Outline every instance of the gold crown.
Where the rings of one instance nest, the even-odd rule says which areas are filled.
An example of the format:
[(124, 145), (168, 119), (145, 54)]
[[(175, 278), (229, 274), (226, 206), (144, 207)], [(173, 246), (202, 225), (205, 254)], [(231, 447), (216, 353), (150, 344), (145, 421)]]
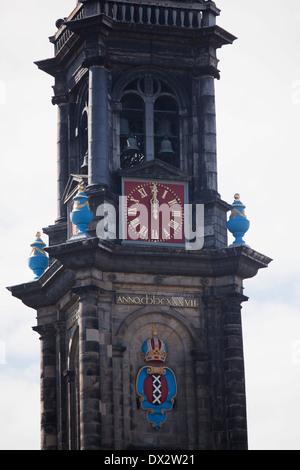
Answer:
[(147, 339), (143, 345), (142, 350), (142, 354), (144, 358), (145, 362), (149, 363), (150, 362), (165, 362), (167, 357), (167, 349), (165, 344), (162, 340), (157, 337), (158, 335), (156, 326), (155, 326), (152, 334), (152, 338)]

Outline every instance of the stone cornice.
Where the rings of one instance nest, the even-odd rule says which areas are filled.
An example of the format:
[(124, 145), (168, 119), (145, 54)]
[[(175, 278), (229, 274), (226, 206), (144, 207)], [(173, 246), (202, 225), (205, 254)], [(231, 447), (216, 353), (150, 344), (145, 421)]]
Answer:
[(74, 270), (90, 266), (106, 272), (130, 272), (163, 275), (171, 275), (188, 276), (219, 277), (229, 275), (239, 276), (243, 279), (250, 278), (256, 275), (258, 270), (267, 266), (273, 260), (245, 246), (211, 250), (187, 251), (183, 249), (164, 247), (141, 247), (133, 244), (119, 245), (96, 238), (92, 238), (45, 248), (52, 257), (57, 259), (66, 267)]
[[(7, 288), (13, 295), (22, 300), (25, 305), (37, 309), (41, 307), (55, 304), (63, 295), (72, 289), (73, 295), (81, 295), (76, 289), (75, 279), (77, 270), (95, 269), (103, 272), (133, 274), (139, 274), (167, 276), (190, 276), (202, 278), (221, 278), (236, 277), (242, 280), (256, 276), (259, 269), (267, 267), (272, 260), (266, 256), (255, 251), (248, 247), (243, 246), (214, 250), (186, 251), (182, 249), (165, 247), (143, 247), (135, 245), (118, 245), (95, 238), (85, 239), (46, 248), (46, 250), (55, 261), (38, 280)], [(233, 296), (237, 294), (240, 302), (247, 300), (233, 289), (229, 289)], [(217, 301), (223, 302), (222, 290), (217, 293)], [(101, 294), (101, 289), (97, 287), (93, 288)], [(90, 290), (91, 286), (85, 288)]]

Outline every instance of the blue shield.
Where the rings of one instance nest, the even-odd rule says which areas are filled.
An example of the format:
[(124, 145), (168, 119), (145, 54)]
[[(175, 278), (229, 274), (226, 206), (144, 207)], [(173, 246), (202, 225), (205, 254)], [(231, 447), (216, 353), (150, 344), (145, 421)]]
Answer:
[(142, 409), (146, 411), (146, 418), (152, 425), (155, 430), (159, 430), (164, 422), (167, 420), (167, 413), (172, 410), (177, 392), (177, 387), (176, 378), (174, 373), (169, 367), (148, 365), (141, 368), (138, 373), (136, 383), (136, 389)]

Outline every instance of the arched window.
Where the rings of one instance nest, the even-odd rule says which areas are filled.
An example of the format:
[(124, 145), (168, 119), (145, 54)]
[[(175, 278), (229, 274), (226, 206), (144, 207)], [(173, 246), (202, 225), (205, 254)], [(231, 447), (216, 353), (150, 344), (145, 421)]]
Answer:
[(172, 97), (163, 95), (157, 98), (154, 104), (154, 134), (155, 156), (169, 164), (179, 167), (180, 162), (179, 157), (180, 150), (179, 145), (179, 139), (178, 104)]
[(120, 118), (120, 140), (121, 162), (121, 168), (132, 166), (141, 162), (145, 159), (144, 138), (145, 131), (144, 130), (144, 103), (142, 99), (138, 94), (130, 93), (124, 96), (122, 100), (122, 110)]
[(133, 166), (146, 160), (148, 161), (157, 158), (176, 167), (180, 167), (180, 149), (179, 108), (175, 93), (165, 81), (150, 74), (145, 75), (126, 84), (123, 89), (121, 100), (120, 125), (120, 167), (125, 168), (129, 166)]
[(85, 107), (82, 113), (80, 125), (79, 130), (79, 143), (80, 151), (79, 149), (80, 160), (80, 164), (81, 172), (83, 173), (87, 173), (88, 171), (88, 112), (86, 108)]
[(89, 95), (88, 90), (88, 82), (86, 79), (85, 81), (79, 90), (77, 97), (75, 119), (76, 127), (75, 131), (76, 139), (76, 145), (77, 153), (76, 158), (72, 165), (72, 170), (70, 171), (74, 173), (87, 174), (88, 172), (88, 99)]

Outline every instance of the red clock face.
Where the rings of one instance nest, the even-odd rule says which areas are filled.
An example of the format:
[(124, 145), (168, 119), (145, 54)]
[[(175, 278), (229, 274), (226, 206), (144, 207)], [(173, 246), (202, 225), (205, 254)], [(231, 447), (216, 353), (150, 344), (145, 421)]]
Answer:
[(184, 229), (184, 207), (185, 185), (181, 183), (176, 183), (162, 182), (158, 180), (148, 181), (124, 180), (124, 196), (126, 196), (126, 201), (124, 209), (124, 222), (125, 230), (124, 239), (128, 241), (181, 244), (185, 244)]

